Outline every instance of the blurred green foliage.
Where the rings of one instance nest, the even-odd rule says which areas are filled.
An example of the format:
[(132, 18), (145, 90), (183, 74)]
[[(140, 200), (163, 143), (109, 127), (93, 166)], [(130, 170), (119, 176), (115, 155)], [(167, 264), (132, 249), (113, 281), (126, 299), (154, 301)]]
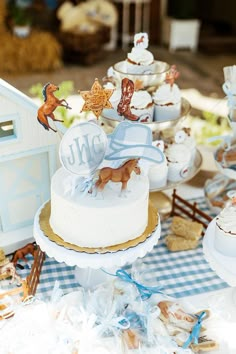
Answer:
[(197, 144), (208, 146), (218, 146), (223, 140), (217, 140), (210, 143), (208, 139), (215, 136), (229, 135), (232, 134), (232, 130), (230, 126), (229, 121), (227, 117), (223, 117), (211, 112), (206, 111), (202, 111), (197, 115), (193, 115), (189, 118), (189, 122), (191, 127), (192, 132), (195, 138)]

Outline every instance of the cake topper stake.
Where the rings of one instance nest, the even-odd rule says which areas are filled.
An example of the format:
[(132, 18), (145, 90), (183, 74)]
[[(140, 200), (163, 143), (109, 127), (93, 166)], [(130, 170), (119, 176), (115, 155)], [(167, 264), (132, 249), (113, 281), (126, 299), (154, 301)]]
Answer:
[(113, 108), (111, 102), (110, 104), (109, 100), (114, 90), (112, 89), (103, 89), (98, 80), (99, 79), (95, 79), (95, 81), (90, 91), (78, 91), (84, 100), (85, 102), (80, 112), (85, 111), (92, 111), (95, 115), (97, 119), (101, 114), (103, 109), (106, 108)]
[[(54, 96), (54, 92), (56, 92), (60, 88), (54, 84), (48, 83), (44, 85), (42, 92), (44, 99), (44, 103), (38, 110), (37, 114), (37, 118), (40, 124), (47, 130), (52, 129), (54, 132), (58, 132), (49, 125), (48, 121), (48, 117), (55, 121), (63, 122), (63, 120), (56, 119), (54, 113), (53, 113), (55, 109), (59, 106), (65, 107), (67, 109), (71, 109), (71, 107), (70, 107), (65, 99), (61, 99), (61, 100)], [(65, 104), (62, 103), (64, 102)]]
[(126, 118), (132, 121), (136, 121), (140, 118), (139, 117), (132, 113), (131, 110), (130, 105), (132, 97), (134, 93), (135, 87), (133, 81), (127, 78), (123, 78), (125, 79), (122, 79), (121, 88), (122, 92), (120, 101), (117, 108), (117, 111), (119, 115), (123, 115)]
[(165, 82), (169, 84), (172, 88), (174, 84), (176, 79), (178, 78), (180, 74), (179, 73), (176, 68), (176, 65), (172, 65), (169, 71), (169, 72), (166, 73), (166, 77)]

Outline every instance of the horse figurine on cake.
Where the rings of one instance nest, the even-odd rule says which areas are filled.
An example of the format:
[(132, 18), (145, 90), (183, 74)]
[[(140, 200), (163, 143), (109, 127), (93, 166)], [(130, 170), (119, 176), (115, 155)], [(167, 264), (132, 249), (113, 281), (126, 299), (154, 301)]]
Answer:
[(127, 184), (131, 176), (131, 173), (134, 172), (138, 175), (142, 174), (141, 173), (141, 170), (139, 166), (138, 167), (139, 158), (135, 159), (131, 159), (123, 163), (120, 167), (116, 168), (106, 167), (102, 168), (99, 172), (98, 179), (95, 184), (95, 190), (98, 191), (103, 191), (103, 190), (105, 186), (109, 181), (116, 182), (121, 182), (121, 196), (123, 195), (127, 188)]
[(64, 107), (67, 109), (71, 109), (71, 108), (68, 104), (68, 102), (64, 99), (59, 99), (55, 97), (54, 92), (58, 91), (59, 87), (53, 84), (49, 83), (48, 83), (44, 85), (42, 92), (44, 99), (44, 103), (38, 110), (38, 114), (37, 118), (40, 124), (47, 130), (51, 129), (55, 132), (57, 132), (57, 130), (56, 130), (50, 126), (48, 121), (48, 117), (52, 119), (54, 121), (63, 122), (63, 120), (56, 119), (54, 113), (53, 113), (56, 108), (60, 106)]

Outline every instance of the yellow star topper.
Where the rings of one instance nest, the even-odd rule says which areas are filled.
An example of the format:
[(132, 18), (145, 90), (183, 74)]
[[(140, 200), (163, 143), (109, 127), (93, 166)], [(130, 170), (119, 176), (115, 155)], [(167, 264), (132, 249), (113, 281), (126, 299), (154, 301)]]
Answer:
[(93, 85), (92, 86), (90, 91), (78, 91), (81, 95), (85, 102), (80, 112), (85, 111), (92, 111), (95, 115), (97, 119), (101, 114), (102, 110), (105, 108), (113, 108), (109, 100), (114, 90), (112, 89), (103, 89), (98, 80), (99, 79), (95, 79), (95, 81)]

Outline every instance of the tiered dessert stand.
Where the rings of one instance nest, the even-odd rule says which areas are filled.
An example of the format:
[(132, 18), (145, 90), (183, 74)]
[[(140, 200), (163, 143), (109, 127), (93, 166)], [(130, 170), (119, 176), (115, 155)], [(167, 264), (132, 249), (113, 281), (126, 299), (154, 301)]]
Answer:
[(53, 241), (42, 231), (39, 218), (42, 211), (46, 203), (40, 207), (35, 216), (34, 223), (34, 233), (35, 241), (46, 254), (59, 262), (63, 262), (70, 266), (75, 266), (75, 277), (79, 284), (85, 288), (92, 288), (102, 282), (114, 278), (109, 274), (115, 274), (116, 270), (125, 265), (133, 263), (138, 258), (145, 257), (146, 253), (150, 252), (157, 243), (161, 232), (161, 226), (160, 219), (157, 226), (153, 231), (144, 241), (139, 243), (135, 246), (131, 246), (121, 250), (114, 252), (99, 253), (99, 251), (94, 253), (80, 252), (65, 247)]

